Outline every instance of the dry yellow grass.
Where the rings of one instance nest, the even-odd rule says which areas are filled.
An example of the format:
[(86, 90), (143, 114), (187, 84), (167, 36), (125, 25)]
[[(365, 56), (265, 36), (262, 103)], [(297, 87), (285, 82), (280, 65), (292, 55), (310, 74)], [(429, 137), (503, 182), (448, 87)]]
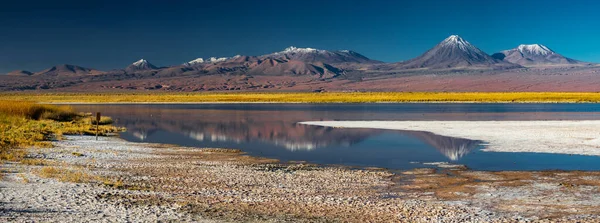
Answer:
[(22, 101), (0, 100), (0, 113), (22, 117), (35, 120), (46, 119), (54, 120), (59, 121), (71, 121), (78, 117), (78, 114), (69, 106), (58, 106), (39, 104), (29, 101)]
[(83, 169), (77, 169), (75, 170), (64, 167), (44, 166), (37, 172), (40, 177), (47, 178), (54, 178), (64, 182), (84, 183), (96, 181), (97, 177), (86, 173)]
[(91, 124), (96, 125), (96, 124), (101, 125), (109, 125), (114, 123), (113, 119), (109, 117), (105, 117), (103, 116), (101, 117), (99, 122), (93, 119), (92, 118)]
[(245, 102), (286, 103), (366, 103), (387, 102), (391, 103), (408, 102), (566, 102), (570, 103), (587, 102), (600, 102), (600, 93), (590, 92), (346, 92), (308, 93), (206, 93), (167, 93), (163, 92), (143, 93), (134, 93), (1, 93), (0, 97), (6, 100), (12, 100), (51, 103), (222, 103)]
[(123, 184), (122, 180), (115, 180), (106, 178), (106, 179), (103, 180), (103, 185), (119, 189), (124, 188), (124, 184)]
[(55, 164), (55, 162), (49, 160), (41, 159), (31, 159), (25, 158), (20, 161), (22, 164), (34, 166), (47, 166)]
[[(86, 170), (80, 167), (70, 167), (61, 165), (51, 160), (26, 158), (27, 152), (26, 147), (36, 146), (43, 147), (48, 147), (52, 145), (48, 140), (53, 137), (59, 138), (63, 134), (94, 134), (96, 127), (92, 123), (90, 114), (81, 114), (77, 113), (71, 108), (67, 106), (42, 105), (31, 102), (15, 101), (10, 101), (2, 100), (0, 103), (0, 163), (5, 160), (12, 161), (19, 161), (21, 164), (35, 166), (43, 166), (35, 172), (40, 176), (46, 178), (55, 178), (64, 182), (87, 183), (85, 182), (102, 181), (98, 177), (88, 174)], [(122, 130), (108, 124), (112, 123), (112, 119), (105, 117), (101, 117), (101, 126), (99, 126), (100, 134), (105, 134)], [(25, 184), (30, 181), (23, 174), (19, 174)], [(77, 152), (71, 152), (75, 156), (84, 156), (84, 154)], [(122, 182), (115, 182), (114, 185), (122, 187)]]
[[(52, 145), (48, 140), (54, 137), (59, 138), (64, 134), (95, 134), (95, 127), (89, 118), (82, 114), (78, 114), (71, 108), (67, 106), (42, 105), (31, 102), (0, 100), (0, 160), (19, 161), (23, 159), (27, 153), (23, 148), (32, 146), (37, 147), (48, 147)], [(122, 130), (109, 125), (103, 125), (98, 128), (101, 135)], [(104, 124), (110, 123), (111, 119), (103, 116)]]
[(19, 173), (18, 175), (20, 179), (21, 177), (22, 182), (26, 184), (30, 182), (26, 175), (22, 173)]

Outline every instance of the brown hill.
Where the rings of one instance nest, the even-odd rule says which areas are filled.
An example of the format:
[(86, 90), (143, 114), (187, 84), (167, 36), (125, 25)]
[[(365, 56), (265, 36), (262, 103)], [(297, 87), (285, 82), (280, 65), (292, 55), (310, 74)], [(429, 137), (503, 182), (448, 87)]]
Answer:
[(28, 71), (22, 70), (14, 70), (16, 71), (12, 71), (6, 74), (6, 75), (13, 76), (29, 76), (33, 75), (33, 73)]
[(298, 48), (293, 46), (289, 47), (282, 51), (266, 55), (261, 56), (258, 58), (265, 59), (292, 60), (302, 61), (309, 63), (314, 63), (319, 62), (328, 64), (337, 65), (357, 63), (372, 64), (377, 63), (381, 63), (380, 61), (372, 60), (356, 52), (348, 50), (331, 51), (309, 48)]
[(338, 69), (323, 63), (311, 64), (301, 61), (293, 60), (265, 59), (259, 62), (257, 66), (253, 67), (249, 72), (249, 74), (276, 75), (306, 75), (315, 76), (321, 78), (331, 78), (337, 76), (341, 70)]
[(103, 72), (98, 70), (77, 66), (75, 65), (64, 64), (60, 65), (57, 65), (42, 71), (34, 73), (33, 75), (36, 76), (59, 76), (61, 77), (68, 76), (93, 75), (94, 75), (102, 74)]

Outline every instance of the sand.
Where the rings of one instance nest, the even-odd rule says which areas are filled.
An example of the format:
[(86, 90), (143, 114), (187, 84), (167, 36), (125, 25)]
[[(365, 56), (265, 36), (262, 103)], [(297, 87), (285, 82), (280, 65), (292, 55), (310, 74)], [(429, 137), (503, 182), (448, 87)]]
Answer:
[(341, 128), (367, 128), (396, 130), (423, 131), (445, 136), (485, 141), (488, 145), (482, 151), (495, 152), (523, 152), (569, 154), (600, 156), (600, 120), (590, 121), (326, 121), (300, 122), (302, 124)]

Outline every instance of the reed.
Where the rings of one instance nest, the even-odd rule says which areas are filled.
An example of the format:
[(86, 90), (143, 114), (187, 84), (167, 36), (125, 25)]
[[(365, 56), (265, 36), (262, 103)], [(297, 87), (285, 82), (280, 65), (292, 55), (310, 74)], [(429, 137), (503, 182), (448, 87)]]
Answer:
[(49, 119), (59, 121), (71, 121), (78, 117), (78, 114), (69, 106), (58, 106), (39, 104), (27, 101), (10, 101), (4, 100), (0, 102), (0, 112), (7, 115), (11, 115), (23, 117), (36, 120), (45, 119)]
[[(87, 134), (91, 135), (95, 134), (95, 127), (92, 123), (88, 115), (76, 113), (73, 109), (68, 106), (42, 105), (31, 102), (2, 100), (0, 103), (0, 160), (17, 161), (23, 160), (27, 154), (26, 147), (47, 147), (51, 146), (50, 139), (59, 138), (64, 134)], [(121, 129), (108, 125), (101, 125), (98, 132), (102, 135), (114, 132), (121, 131)], [(111, 119), (103, 116), (103, 118), (107, 124)]]

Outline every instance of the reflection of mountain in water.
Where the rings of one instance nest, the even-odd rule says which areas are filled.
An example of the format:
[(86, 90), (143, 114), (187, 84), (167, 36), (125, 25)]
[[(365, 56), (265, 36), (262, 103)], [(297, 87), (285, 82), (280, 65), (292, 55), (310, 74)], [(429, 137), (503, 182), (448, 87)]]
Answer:
[(336, 129), (296, 124), (298, 122), (312, 119), (306, 112), (298, 111), (267, 111), (245, 110), (202, 110), (198, 111), (186, 109), (158, 109), (146, 108), (140, 110), (115, 106), (109, 110), (110, 115), (117, 120), (117, 125), (124, 126), (130, 134), (138, 140), (145, 141), (158, 131), (164, 131), (181, 134), (199, 142), (230, 142), (234, 143), (255, 142), (263, 142), (279, 146), (292, 151), (308, 151), (332, 145), (339, 145), (346, 146), (359, 142), (380, 131), (369, 129)]
[(131, 129), (127, 129), (127, 132), (131, 133), (132, 136), (140, 140), (140, 141), (144, 141), (149, 137), (159, 130), (159, 129), (154, 128), (150, 128), (150, 130), (149, 130), (146, 128), (135, 128)]
[(441, 153), (452, 161), (456, 161), (472, 151), (481, 145), (482, 141), (459, 138), (449, 137), (437, 135), (429, 132), (422, 132), (402, 131), (402, 132), (420, 139), (437, 149)]
[(141, 140), (142, 141), (144, 141), (147, 137), (148, 135), (146, 131), (141, 130), (139, 131), (131, 131), (133, 136)]
[[(217, 128), (206, 123), (200, 124), (198, 130), (185, 131), (180, 131), (185, 135), (197, 141), (222, 142), (232, 142), (237, 143), (258, 141), (272, 144), (283, 147), (291, 151), (308, 151), (332, 145), (338, 145), (347, 146), (359, 142), (372, 135), (376, 130), (345, 130), (292, 124), (280, 123), (271, 123), (274, 125), (262, 125), (254, 124), (254, 126), (246, 125), (241, 126), (237, 125), (229, 125), (225, 123), (220, 123), (221, 127)], [(287, 128), (280, 128), (287, 125)]]
[[(291, 151), (308, 151), (329, 146), (349, 146), (362, 141), (370, 137), (384, 132), (384, 130), (368, 129), (346, 129), (330, 128), (296, 124), (301, 121), (315, 120), (314, 113), (302, 111), (252, 110), (228, 110), (190, 109), (114, 106), (104, 106), (107, 110), (102, 112), (112, 116), (117, 121), (117, 125), (124, 126), (132, 136), (142, 141), (152, 138), (156, 132), (165, 131), (179, 134), (200, 142), (231, 142), (240, 144), (247, 142), (263, 142), (279, 146)], [(451, 160), (456, 161), (477, 147), (480, 143), (479, 141), (441, 136), (426, 132), (402, 131), (394, 131), (400, 134), (413, 136), (434, 147)], [(337, 117), (326, 114), (321, 114), (318, 119), (325, 117), (333, 119)]]

